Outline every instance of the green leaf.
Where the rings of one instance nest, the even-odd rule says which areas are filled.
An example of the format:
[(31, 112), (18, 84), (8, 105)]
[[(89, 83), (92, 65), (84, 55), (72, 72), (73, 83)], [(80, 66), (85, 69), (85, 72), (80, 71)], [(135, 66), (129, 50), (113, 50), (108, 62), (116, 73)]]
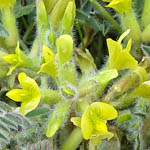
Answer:
[(113, 79), (117, 77), (118, 75), (118, 73), (116, 69), (107, 69), (109, 70), (104, 70), (102, 71), (98, 74), (93, 77), (93, 80), (96, 80), (99, 86), (99, 90), (97, 92), (98, 95), (102, 92), (108, 83), (109, 82)]
[(149, 60), (150, 58), (150, 47), (146, 45), (142, 45), (141, 47), (143, 52), (146, 56)]
[(117, 122), (120, 124), (122, 124), (126, 121), (128, 121), (132, 119), (132, 116), (130, 112), (126, 112), (128, 113), (124, 113), (120, 115), (117, 119)]
[(33, 5), (29, 5), (22, 7), (21, 5), (17, 5), (17, 7), (15, 7), (15, 14), (16, 18), (19, 18), (25, 15), (29, 15), (35, 8), (35, 6)]
[(2, 24), (0, 22), (0, 37), (6, 38), (9, 37), (9, 33), (8, 32)]
[(33, 118), (39, 118), (43, 116), (44, 115), (48, 115), (48, 114), (50, 111), (51, 110), (47, 107), (40, 107), (38, 108), (37, 108), (34, 110), (30, 112), (26, 115), (26, 117)]
[(60, 127), (69, 113), (70, 103), (69, 101), (63, 101), (63, 100), (57, 104), (52, 114), (48, 123), (48, 128), (46, 134), (47, 137), (52, 137)]
[(4, 117), (0, 117), (0, 120), (6, 124), (7, 124), (7, 128), (8, 126), (9, 128), (14, 130), (17, 131), (18, 129), (18, 125), (15, 121), (8, 119), (10, 118)]
[(85, 49), (85, 52), (84, 52), (79, 49), (77, 49), (76, 52), (75, 58), (77, 62), (77, 63), (79, 66), (82, 72), (87, 74), (88, 73), (89, 73), (96, 69), (96, 64), (95, 66), (94, 60), (88, 49)]
[(133, 110), (134, 114), (145, 117), (146, 116), (147, 108), (147, 101), (144, 99), (140, 99), (142, 98), (138, 99), (136, 104), (134, 108), (134, 112)]
[(96, 135), (91, 136), (90, 141), (92, 144), (98, 146), (101, 142), (101, 140), (106, 139), (110, 140), (114, 135), (113, 133), (109, 132), (103, 132), (105, 133), (100, 133)]
[(96, 31), (102, 31), (103, 27), (96, 19), (88, 14), (81, 10), (77, 10), (76, 20), (75, 18), (75, 20), (80, 23), (86, 25), (84, 26), (88, 26)]
[(0, 102), (0, 112), (6, 112), (4, 113), (9, 112), (13, 111), (12, 110), (12, 108), (7, 104), (1, 101)]

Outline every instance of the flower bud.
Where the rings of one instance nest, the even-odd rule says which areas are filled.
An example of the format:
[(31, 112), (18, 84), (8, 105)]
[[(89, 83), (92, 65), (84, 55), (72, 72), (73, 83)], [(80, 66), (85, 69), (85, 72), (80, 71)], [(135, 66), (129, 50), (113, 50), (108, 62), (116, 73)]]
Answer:
[(73, 48), (73, 40), (71, 36), (66, 34), (65, 34), (61, 36), (56, 40), (56, 44), (58, 53), (58, 59), (60, 64), (63, 64), (70, 60), (72, 56)]
[(76, 13), (75, 2), (73, 1), (71, 2), (69, 2), (65, 11), (62, 21), (62, 27), (64, 28), (65, 32), (66, 33), (70, 33), (72, 29), (74, 23), (75, 13)]
[(66, 1), (62, 0), (58, 0), (58, 3), (57, 1), (54, 7), (51, 11), (49, 16), (49, 20), (51, 24), (54, 29), (54, 30), (58, 30), (59, 26), (59, 24), (61, 21), (64, 15), (64, 14), (69, 2), (71, 2), (74, 0), (64, 0)]

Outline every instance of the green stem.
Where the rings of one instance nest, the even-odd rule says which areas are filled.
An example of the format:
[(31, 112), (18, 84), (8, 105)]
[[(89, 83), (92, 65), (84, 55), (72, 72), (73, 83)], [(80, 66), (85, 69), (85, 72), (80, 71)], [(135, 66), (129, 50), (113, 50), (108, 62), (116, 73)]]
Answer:
[(8, 47), (8, 48), (12, 48), (14, 49), (16, 47), (19, 35), (18, 37), (18, 30), (16, 24), (16, 19), (14, 15), (13, 10), (10, 8), (6, 9), (4, 9), (1, 11), (2, 15), (2, 21), (4, 26), (7, 30), (9, 34), (9, 37), (5, 39), (5, 42)]
[(28, 23), (27, 25), (26, 21), (24, 17), (21, 17), (22, 22), (25, 28), (27, 29), (28, 27)]
[(25, 51), (29, 50), (28, 49), (28, 48), (24, 42), (20, 39), (19, 41), (20, 43), (21, 48)]
[(100, 6), (102, 5), (95, 0), (90, 0), (90, 1), (95, 7), (105, 18), (106, 19), (107, 19), (114, 28), (115, 29), (120, 32), (121, 32), (121, 28), (119, 24), (117, 23), (115, 19), (113, 19), (113, 17), (102, 7), (104, 6)]
[(8, 85), (11, 90), (14, 86), (17, 73), (14, 71), (13, 71), (11, 75), (10, 77), (9, 75), (8, 84)]
[(129, 9), (129, 10), (125, 12), (122, 16), (122, 22), (124, 30), (130, 29), (131, 30), (130, 32), (130, 36), (133, 40), (138, 42), (141, 41), (141, 30), (137, 19), (132, 9)]
[(36, 11), (37, 19), (38, 36), (39, 37), (41, 46), (43, 46), (43, 44), (46, 44), (46, 33), (49, 29), (48, 17), (47, 14), (45, 6), (43, 1), (41, 0), (37, 0), (36, 3), (36, 7), (37, 7)]
[(94, 145), (90, 142), (89, 143), (89, 150), (97, 150), (96, 146)]
[(22, 41), (26, 41), (34, 26), (34, 22), (30, 24), (27, 29), (22, 39), (24, 40)]
[(39, 36), (37, 36), (34, 41), (30, 52), (29, 55), (29, 56), (33, 58), (33, 57), (37, 57), (41, 54), (38, 54), (41, 52), (39, 52), (41, 48), (41, 46), (39, 42), (40, 41), (38, 37)]
[(82, 132), (81, 134), (81, 129), (77, 127), (77, 128), (74, 129), (68, 138), (66, 142), (62, 145), (61, 150), (76, 150), (76, 149), (82, 141), (83, 139)]
[(48, 77), (46, 76), (41, 76), (41, 84), (42, 88), (48, 89)]
[(103, 101), (107, 102), (111, 102), (113, 100), (117, 98), (123, 94), (131, 91), (140, 84), (140, 77), (137, 73), (133, 72), (130, 72), (130, 70), (127, 74), (122, 77), (119, 81), (115, 82), (111, 88), (109, 90), (108, 95), (107, 93), (103, 99)]
[(36, 58), (29, 58), (26, 62), (26, 68), (30, 68), (29, 69), (36, 72), (40, 70), (40, 60)]
[(82, 49), (85, 53), (85, 46), (82, 33), (81, 30), (79, 23), (77, 21), (76, 26), (78, 31), (82, 44)]
[(61, 97), (58, 91), (54, 90), (46, 89), (40, 89), (41, 97), (40, 101), (41, 99), (41, 103), (50, 105), (55, 104), (61, 99)]

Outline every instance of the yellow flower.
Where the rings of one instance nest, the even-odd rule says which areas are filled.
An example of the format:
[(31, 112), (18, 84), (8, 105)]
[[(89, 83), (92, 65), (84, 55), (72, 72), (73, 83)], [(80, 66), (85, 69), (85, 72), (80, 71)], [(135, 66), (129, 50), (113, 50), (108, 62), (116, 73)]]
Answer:
[(127, 11), (131, 9), (132, 5), (132, 0), (102, 0), (106, 2), (111, 2), (105, 7), (110, 7), (114, 9), (121, 14), (122, 14)]
[(71, 118), (71, 120), (74, 124), (75, 125), (80, 127), (84, 138), (85, 139), (87, 140), (95, 136), (99, 136), (101, 134), (105, 134), (105, 136), (108, 132), (107, 125), (106, 126), (107, 120), (111, 120), (116, 118), (118, 114), (115, 108), (112, 106), (108, 104), (101, 102), (95, 102), (91, 104), (91, 105), (87, 107), (83, 114), (81, 118), (77, 117), (75, 117)]
[(35, 109), (38, 105), (40, 101), (40, 92), (37, 84), (34, 79), (33, 79), (29, 77), (23, 72), (21, 73), (19, 73), (18, 78), (20, 84), (22, 88), (23, 89), (14, 89), (6, 93), (6, 97), (7, 96), (11, 99), (17, 102), (22, 102), (21, 107), (19, 111), (22, 115), (26, 115), (29, 112)]
[(127, 36), (129, 34), (130, 30), (127, 30), (127, 31), (123, 33), (120, 37), (118, 41), (115, 41), (109, 38), (108, 40), (107, 38), (107, 43), (109, 54), (108, 67), (109, 69), (113, 69), (114, 68), (118, 70), (118, 71), (122, 69), (136, 69), (138, 64), (138, 63), (133, 56), (129, 53), (131, 49), (132, 41), (131, 39), (129, 40), (125, 49), (124, 50), (121, 44), (121, 43), (125, 36)]
[(132, 40), (130, 39), (127, 44), (126, 48), (124, 50), (121, 44), (122, 40), (129, 34), (130, 30), (128, 30), (122, 34), (118, 40), (119, 41), (115, 41), (109, 38), (108, 40), (107, 38), (107, 42), (109, 54), (108, 64), (107, 64), (108, 69), (117, 69), (119, 72), (122, 69), (131, 69), (135, 72), (140, 76), (140, 82), (143, 82), (147, 80), (147, 73), (145, 69), (139, 66), (137, 61), (135, 59), (130, 53), (132, 42)]
[(37, 73), (44, 72), (48, 74), (52, 77), (55, 78), (57, 74), (57, 68), (55, 62), (55, 55), (52, 51), (51, 49), (44, 45), (43, 48), (43, 56), (44, 60), (43, 58), (44, 63), (43, 63), (39, 72)]
[(15, 68), (26, 67), (28, 66), (28, 59), (26, 55), (25, 56), (24, 52), (21, 51), (19, 47), (19, 41), (17, 44), (16, 51), (15, 49), (16, 54), (9, 54), (3, 57), (3, 58), (7, 63), (11, 65), (7, 74), (8, 75), (10, 75)]
[(15, 0), (0, 0), (0, 8), (8, 8), (12, 6), (13, 7), (15, 3)]

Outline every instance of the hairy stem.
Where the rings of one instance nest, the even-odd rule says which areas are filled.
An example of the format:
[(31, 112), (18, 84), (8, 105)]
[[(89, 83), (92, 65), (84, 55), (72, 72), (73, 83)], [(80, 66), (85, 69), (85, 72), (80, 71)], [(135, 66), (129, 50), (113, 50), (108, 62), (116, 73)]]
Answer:
[(77, 127), (77, 128), (74, 129), (68, 138), (66, 142), (62, 145), (61, 150), (76, 150), (76, 149), (82, 141), (83, 139), (81, 131), (81, 129)]
[[(14, 48), (16, 47), (19, 35), (18, 34), (18, 30), (16, 24), (16, 19), (14, 15), (13, 10), (10, 8), (6, 9), (4, 9), (1, 11), (2, 15), (2, 22), (5, 27), (7, 30), (9, 34), (9, 37), (5, 39), (5, 42), (9, 49), (10, 48)], [(12, 51), (11, 49), (11, 53), (13, 53)]]

